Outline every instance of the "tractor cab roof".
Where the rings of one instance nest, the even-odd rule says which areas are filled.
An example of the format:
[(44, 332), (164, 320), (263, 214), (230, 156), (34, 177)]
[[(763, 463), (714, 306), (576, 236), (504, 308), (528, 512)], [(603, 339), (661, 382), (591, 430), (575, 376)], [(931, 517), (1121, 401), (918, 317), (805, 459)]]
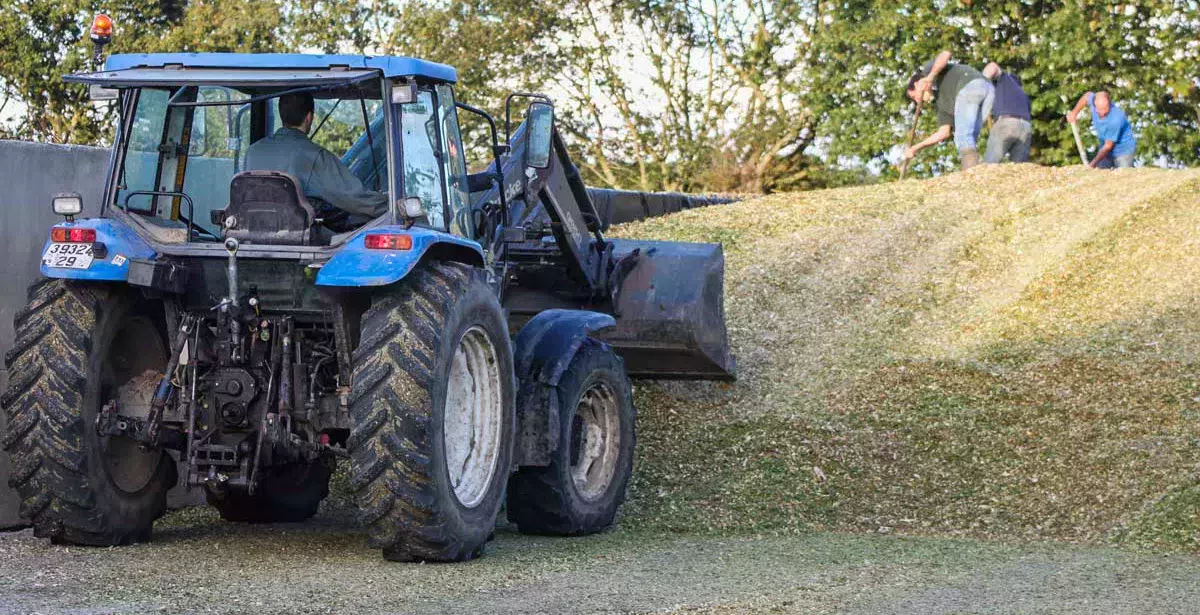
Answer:
[(456, 70), (450, 66), (414, 58), (395, 56), (388, 57), (356, 55), (208, 53), (155, 53), (151, 54), (117, 54), (107, 58), (103, 72), (71, 74), (67, 79), (71, 81), (102, 84), (115, 87), (141, 85), (219, 81), (270, 82), (276, 85), (307, 85), (324, 82), (354, 80), (366, 74), (380, 74), (385, 78), (416, 77), (438, 82), (455, 83), (457, 78)]

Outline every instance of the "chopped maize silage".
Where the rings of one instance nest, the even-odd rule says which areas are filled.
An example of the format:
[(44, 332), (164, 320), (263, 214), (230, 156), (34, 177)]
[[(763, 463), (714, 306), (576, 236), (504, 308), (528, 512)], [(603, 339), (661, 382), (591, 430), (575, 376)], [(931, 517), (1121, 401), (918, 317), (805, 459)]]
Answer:
[(814, 528), (1116, 542), (1167, 548), (1200, 549), (1200, 385), (1200, 171), (1137, 170), (1112, 172), (1004, 164), (927, 180), (764, 197), (617, 227), (613, 233), (623, 237), (722, 242), (727, 252), (726, 313), (741, 380), (731, 386), (639, 383), (639, 465), (626, 525), (658, 529), (775, 532)]

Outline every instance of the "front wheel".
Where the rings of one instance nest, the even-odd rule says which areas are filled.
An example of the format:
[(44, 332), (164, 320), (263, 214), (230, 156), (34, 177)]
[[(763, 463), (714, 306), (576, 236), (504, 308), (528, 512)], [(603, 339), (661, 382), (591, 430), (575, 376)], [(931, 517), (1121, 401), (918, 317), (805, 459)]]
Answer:
[(494, 529), (512, 462), (515, 418), (515, 383), (510, 342), (503, 310), (479, 270), (455, 263), (435, 263), (419, 269), (394, 288), (376, 296), (362, 320), (361, 345), (355, 350), (351, 405), (354, 427), (349, 441), (352, 487), (372, 544), (383, 549), (384, 556), (390, 560), (459, 561), (477, 556)]
[(559, 445), (547, 467), (522, 467), (510, 480), (508, 499), (508, 516), (523, 533), (558, 535), (580, 535), (598, 532), (610, 526), (625, 497), (632, 470), (635, 441), (635, 413), (630, 386), (623, 361), (608, 345), (589, 339), (579, 349), (561, 379), (557, 388), (560, 425)]

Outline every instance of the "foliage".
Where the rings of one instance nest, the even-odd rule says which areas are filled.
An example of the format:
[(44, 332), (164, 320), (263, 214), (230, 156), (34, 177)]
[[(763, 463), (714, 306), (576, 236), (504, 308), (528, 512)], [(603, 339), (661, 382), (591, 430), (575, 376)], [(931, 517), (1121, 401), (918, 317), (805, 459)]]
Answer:
[[(771, 192), (874, 181), (893, 174), (888, 165), (912, 115), (900, 92), (907, 73), (944, 48), (976, 66), (993, 59), (1021, 77), (1032, 97), (1035, 118), (1034, 161), (1056, 166), (1075, 162), (1074, 144), (1061, 116), (1085, 90), (1107, 86), (1136, 124), (1142, 162), (1200, 163), (1200, 43), (1200, 8), (1195, 0), (1072, 1), (868, 0), (561, 0), (249, 0), (132, 0), (115, 5), (95, 0), (21, 0), (0, 27), (0, 113), (18, 111), (16, 122), (0, 127), (0, 136), (94, 144), (107, 134), (109, 107), (88, 104), (84, 88), (61, 82), (62, 74), (87, 69), (90, 47), (85, 30), (93, 12), (108, 10), (117, 24), (112, 51), (312, 51), (412, 55), (454, 65), (459, 71), (458, 98), (502, 116), (504, 95), (512, 91), (544, 91), (556, 100), (560, 125), (589, 183), (653, 190)], [(921, 158), (918, 173), (942, 172), (956, 166), (951, 147)], [(483, 126), (464, 113), (464, 135), (474, 143), (475, 160), (486, 157)], [(923, 131), (933, 130), (933, 112), (922, 119)]]
[[(1159, 160), (1186, 165), (1200, 163), (1200, 83), (1196, 76), (1200, 61), (1200, 7), (1194, 0), (1141, 0), (1121, 2), (1010, 0), (998, 2), (894, 0), (854, 0), (825, 4), (817, 45), (818, 56), (808, 76), (814, 88), (813, 106), (820, 109), (818, 132), (829, 139), (828, 155), (833, 160), (882, 166), (892, 147), (903, 140), (912, 111), (902, 92), (907, 75), (942, 50), (950, 50), (956, 60), (979, 67), (991, 60), (1020, 77), (1031, 98), (1034, 120), (1033, 161), (1049, 165), (1073, 164), (1078, 158), (1064, 115), (1085, 91), (1108, 88), (1115, 102), (1129, 113), (1139, 139), (1139, 158), (1148, 164)], [(916, 167), (925, 172), (948, 169), (957, 163), (951, 147), (942, 147), (938, 159), (928, 158)], [(933, 112), (921, 119), (923, 133), (935, 129)]]
[(569, 70), (556, 77), (565, 90), (570, 132), (581, 149), (585, 174), (594, 183), (647, 190), (769, 191), (810, 187), (814, 182), (807, 150), (816, 137), (802, 86), (814, 25), (812, 1), (730, 2), (707, 0), (657, 1), (629, 0), (607, 3), (575, 2), (570, 30)]
[(167, 2), (155, 0), (130, 0), (118, 4), (89, 0), (25, 0), (7, 11), (0, 25), (0, 96), (25, 105), (24, 115), (6, 131), (25, 139), (77, 143), (97, 143), (105, 140), (111, 120), (111, 107), (91, 105), (85, 88), (62, 81), (63, 74), (91, 70), (92, 45), (87, 32), (93, 14), (106, 11), (114, 20), (114, 38), (107, 52), (202, 51), (242, 51), (251, 52), (276, 50), (276, 36), (282, 17), (276, 4), (268, 0), (201, 0)]

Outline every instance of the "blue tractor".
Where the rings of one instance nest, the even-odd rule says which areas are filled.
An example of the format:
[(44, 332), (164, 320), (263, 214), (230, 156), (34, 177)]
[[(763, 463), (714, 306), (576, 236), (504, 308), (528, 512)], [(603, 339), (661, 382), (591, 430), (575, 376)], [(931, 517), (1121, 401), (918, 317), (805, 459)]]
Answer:
[[(6, 358), (12, 382), (0, 400), (9, 420), (2, 444), (14, 459), (13, 483), (36, 534), (64, 544), (117, 545), (148, 540), (174, 484), (201, 489), (225, 519), (242, 522), (300, 521), (314, 515), (342, 458), (370, 541), (392, 560), (460, 561), (480, 554), (503, 507), (522, 532), (568, 535), (596, 532), (612, 524), (631, 475), (635, 430), (630, 378), (733, 379), (723, 313), (723, 258), (720, 245), (612, 240), (555, 128), (553, 105), (545, 96), (516, 94), (506, 100), (506, 115), (520, 100), (525, 119), (514, 129), (455, 99), (452, 67), (410, 58), (345, 55), (171, 53), (110, 56), (101, 71), (68, 76), (115, 106), (118, 119), (102, 201), (86, 219), (78, 194), (55, 194), (52, 208), (65, 219), (51, 228), (28, 305), (15, 319), (16, 345)], [(315, 97), (313, 141), (338, 155), (365, 186), (387, 195), (387, 212), (373, 219), (355, 219), (304, 193), (300, 180), (288, 173), (244, 169), (247, 148), (279, 127), (278, 99), (301, 91)], [(460, 133), (459, 113), (480, 115), (490, 128), (491, 151), (484, 161), (470, 161)]]

